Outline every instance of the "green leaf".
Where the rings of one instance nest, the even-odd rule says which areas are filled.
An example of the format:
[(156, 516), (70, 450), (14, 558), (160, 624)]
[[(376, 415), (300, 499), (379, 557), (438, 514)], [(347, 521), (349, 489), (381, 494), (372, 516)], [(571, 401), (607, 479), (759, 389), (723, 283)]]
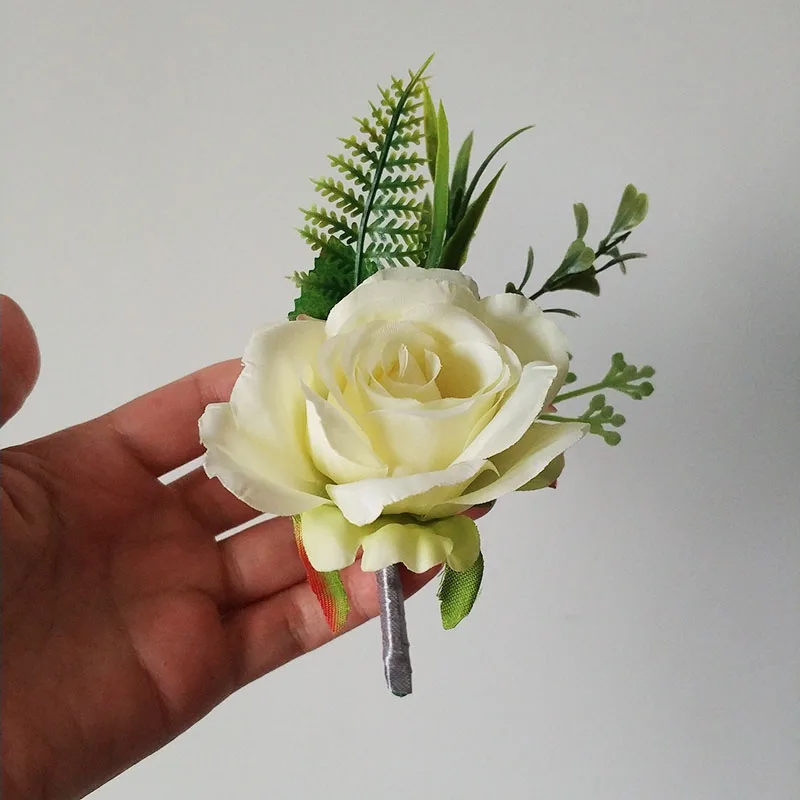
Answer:
[(452, 629), (468, 615), (473, 607), (481, 585), (484, 569), (484, 561), (481, 553), (478, 558), (469, 569), (463, 572), (457, 572), (446, 565), (437, 594), (440, 604), (440, 609), (443, 628), (447, 630)]
[(589, 221), (587, 207), (582, 203), (577, 203), (573, 205), (573, 210), (576, 223), (577, 233), (577, 239), (583, 239), (587, 231)]
[[(426, 238), (422, 204), (416, 196), (427, 180), (417, 172), (426, 162), (422, 154), (424, 90), (423, 75), (430, 60), (416, 73), (410, 73), (407, 82), (393, 77), (389, 88), (379, 88), (380, 100), (371, 104), (369, 116), (358, 118), (359, 134), (339, 139), (344, 147), (344, 154), (329, 156), (330, 165), (336, 170), (335, 177), (313, 181), (325, 203), (303, 210), (305, 224), (299, 232), (313, 249), (326, 255), (325, 286), (328, 292), (334, 263), (348, 271), (350, 288), (381, 267), (419, 263)], [(316, 269), (307, 275), (310, 288), (315, 289)], [(338, 258), (340, 244), (345, 246), (349, 259)]]
[(606, 263), (599, 269), (597, 271), (599, 272), (619, 264), (623, 267), (627, 261), (645, 258), (648, 256), (644, 253), (634, 252), (633, 253), (623, 254), (617, 256)]
[[(383, 174), (386, 168), (391, 175), (393, 164), (393, 155), (398, 149), (418, 141), (413, 134), (414, 127), (419, 121), (418, 117), (408, 117), (407, 104), (415, 91), (418, 95), (424, 85), (421, 81), (423, 75), (433, 57), (432, 55), (416, 73), (412, 75), (407, 85), (400, 92), (401, 82), (393, 80), (393, 90), (400, 93), (396, 101), (392, 100), (389, 91), (383, 94), (383, 102), (393, 109), (391, 117), (384, 129), (382, 143), (378, 149), (378, 160), (375, 167), (369, 192), (364, 203), (364, 208), (358, 228), (352, 284), (353, 289), (369, 274), (365, 266), (365, 251), (370, 215), (380, 191), (404, 191), (410, 188), (419, 188), (420, 183), (389, 178), (382, 184)], [(405, 131), (405, 137), (399, 137), (395, 141), (395, 135), (401, 130)]]
[(570, 289), (585, 292), (597, 296), (600, 294), (600, 286), (594, 274), (588, 271), (569, 276), (568, 281), (562, 285), (558, 285), (558, 289)]
[(458, 269), (465, 263), (470, 243), (493, 191), (505, 167), (503, 166), (478, 197), (468, 208), (453, 234), (446, 243), (439, 267), (449, 269)]
[(570, 245), (561, 263), (558, 268), (551, 277), (551, 280), (561, 278), (561, 277), (586, 271), (591, 268), (595, 257), (594, 251), (589, 247), (585, 243), (582, 239), (575, 239)]
[(351, 283), (352, 268), (354, 261), (354, 253), (352, 249), (335, 240), (330, 240), (315, 260), (314, 267), (309, 273), (296, 275), (295, 279), (301, 290), (300, 297), (295, 300), (294, 311), (288, 316), (291, 320), (302, 314), (317, 319), (325, 320), (335, 304), (347, 295), (352, 288)]
[(427, 161), (432, 179), (435, 179), (438, 141), (438, 128), (436, 111), (430, 94), (426, 84), (423, 91), (424, 129)]
[(534, 252), (532, 247), (529, 247), (527, 257), (526, 267), (523, 278), (519, 286), (519, 290), (521, 293), (531, 276), (534, 263)]
[(447, 118), (443, 105), (440, 101), (437, 118), (437, 137), (438, 145), (436, 159), (434, 189), (430, 241), (426, 262), (426, 267), (438, 267), (441, 256), (447, 229), (447, 223), (449, 204), (449, 134)]
[(474, 135), (471, 131), (459, 148), (454, 167), (450, 190), (450, 213), (448, 223), (448, 235), (452, 234), (461, 218), (462, 214), (464, 194), (465, 194)]
[(490, 153), (482, 163), (478, 169), (469, 186), (465, 195), (463, 203), (465, 207), (469, 206), (471, 199), (484, 172), (488, 167), (493, 158), (509, 143), (515, 138), (524, 132), (533, 128), (533, 125), (528, 125), (514, 132), (501, 141)]
[(648, 196), (644, 193), (639, 193), (633, 184), (628, 184), (624, 191), (615, 217), (610, 230), (609, 237), (620, 231), (628, 231), (639, 225), (646, 217), (649, 206)]
[(635, 201), (632, 212), (629, 218), (627, 227), (632, 229), (637, 226), (646, 218), (649, 208), (649, 200), (648, 195), (644, 193), (640, 193)]
[(544, 313), (554, 313), (564, 315), (569, 317), (576, 318), (580, 317), (580, 314), (572, 310), (564, 308), (549, 308), (547, 309), (543, 309)]

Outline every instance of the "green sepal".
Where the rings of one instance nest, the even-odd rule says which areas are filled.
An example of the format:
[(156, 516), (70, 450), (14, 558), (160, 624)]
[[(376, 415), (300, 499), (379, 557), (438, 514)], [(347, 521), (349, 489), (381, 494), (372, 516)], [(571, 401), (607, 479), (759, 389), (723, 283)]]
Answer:
[(470, 205), (453, 234), (446, 243), (439, 266), (446, 269), (459, 269), (465, 263), (470, 243), (494, 189), (505, 167), (504, 165), (497, 173), (474, 202)]
[(468, 615), (472, 609), (480, 589), (484, 570), (484, 561), (481, 553), (473, 565), (463, 572), (458, 572), (446, 565), (437, 594), (440, 604), (440, 609), (443, 628), (447, 630), (452, 629)]

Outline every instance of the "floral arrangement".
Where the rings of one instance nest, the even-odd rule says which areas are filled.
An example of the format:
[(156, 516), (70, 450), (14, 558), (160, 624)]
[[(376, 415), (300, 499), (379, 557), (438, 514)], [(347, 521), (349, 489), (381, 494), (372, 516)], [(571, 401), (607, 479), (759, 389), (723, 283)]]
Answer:
[[(465, 512), (512, 492), (553, 487), (564, 466), (564, 452), (589, 432), (616, 446), (625, 418), (606, 402), (605, 389), (639, 400), (651, 394), (653, 368), (629, 366), (618, 352), (602, 380), (582, 388), (564, 389), (575, 382), (567, 342), (553, 318), (557, 315), (579, 316), (568, 308), (542, 308), (535, 302), (547, 294), (569, 290), (599, 295), (601, 273), (645, 256), (626, 250), (627, 239), (648, 213), (648, 197), (629, 184), (606, 235), (593, 248), (585, 242), (590, 217), (584, 204), (574, 204), (576, 235), (558, 266), (536, 291), (526, 292), (534, 271), (534, 252), (530, 248), (521, 281), (507, 283), (503, 293), (481, 297), (476, 283), (462, 272), (476, 228), (504, 170), (483, 181), (498, 152), (530, 126), (510, 134), (471, 172), (473, 133), (468, 134), (452, 162), (445, 106), (432, 102), (425, 75), (430, 60), (405, 80), (394, 78), (359, 124), (359, 134), (340, 140), (345, 152), (328, 157), (337, 176), (313, 181), (323, 201), (304, 210), (305, 225), (300, 232), (316, 253), (312, 270), (293, 274), (300, 293), (289, 321), (256, 330), (243, 355), (244, 366), (228, 402), (209, 405), (199, 423), (207, 473), (259, 511), (293, 516), (299, 553), (331, 630), (339, 631), (347, 619), (348, 599), (339, 571), (361, 557), (361, 569), (376, 572), (380, 596), (386, 676), (390, 689), (399, 696), (411, 692), (411, 674), (398, 564), (418, 573), (444, 565), (438, 595), (444, 628), (454, 628), (472, 609), (485, 571), (477, 525)], [(560, 413), (564, 402), (589, 395), (588, 408), (569, 417)]]

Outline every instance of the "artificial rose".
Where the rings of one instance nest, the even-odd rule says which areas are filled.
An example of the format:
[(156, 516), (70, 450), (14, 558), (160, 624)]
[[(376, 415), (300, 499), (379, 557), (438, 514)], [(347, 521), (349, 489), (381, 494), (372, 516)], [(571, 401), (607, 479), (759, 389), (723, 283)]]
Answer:
[(284, 515), (304, 514), (303, 542), (311, 564), (322, 572), (352, 564), (360, 547), (364, 551), (363, 568), (373, 570), (401, 561), (417, 572), (446, 561), (455, 570), (469, 569), (479, 553), (478, 530), (467, 518), (444, 519), (520, 488), (539, 488), (553, 481), (545, 469), (586, 432), (584, 424), (535, 422), (562, 385), (568, 366), (566, 342), (558, 327), (532, 302), (514, 293), (480, 298), (474, 281), (457, 271), (403, 267), (379, 271), (334, 306), (327, 321), (298, 320), (257, 330), (244, 353), (244, 367), (228, 402), (208, 406), (200, 421), (201, 438), (207, 449), (205, 468), (237, 496), (260, 511)]

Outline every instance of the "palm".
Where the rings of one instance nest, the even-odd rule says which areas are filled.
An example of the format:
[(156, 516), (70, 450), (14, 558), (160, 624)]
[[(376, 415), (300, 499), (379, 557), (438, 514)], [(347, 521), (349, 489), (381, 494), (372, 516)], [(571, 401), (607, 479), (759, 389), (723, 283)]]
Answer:
[[(158, 477), (200, 455), (195, 424), (205, 404), (227, 397), (239, 366), (231, 362), (212, 367), (139, 399), (98, 419), (2, 453), (2, 673), (4, 796), (70, 797), (79, 795), (155, 749), (196, 720), (236, 688), (331, 638), (307, 584), (287, 519), (263, 521), (219, 543), (216, 537), (256, 515), (198, 469), (165, 486)], [(345, 576), (352, 605), (350, 627), (377, 613), (374, 582), (355, 567)], [(409, 593), (432, 576), (409, 576)]]

